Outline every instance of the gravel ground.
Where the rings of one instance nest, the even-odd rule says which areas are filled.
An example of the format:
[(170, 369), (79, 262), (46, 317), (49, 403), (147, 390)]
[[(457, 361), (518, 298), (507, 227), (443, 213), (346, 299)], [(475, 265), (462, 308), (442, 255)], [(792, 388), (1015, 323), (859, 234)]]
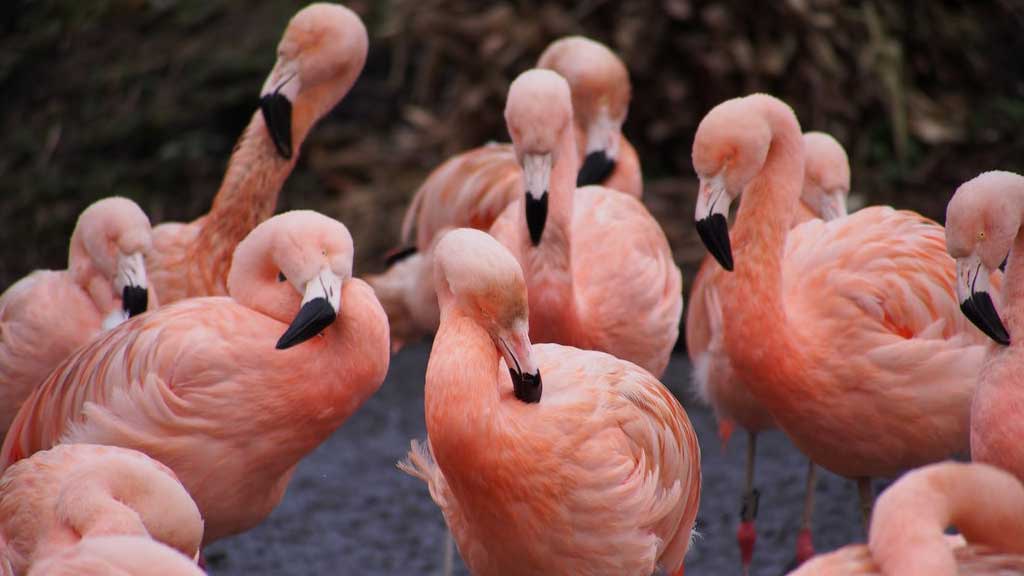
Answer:
[[(247, 533), (214, 544), (205, 551), (212, 575), (300, 575), (311, 574), (414, 575), (439, 574), (444, 533), (443, 516), (433, 503), (424, 484), (396, 470), (395, 463), (405, 455), (411, 438), (425, 438), (423, 407), (423, 377), (430, 346), (422, 345), (405, 349), (392, 360), (390, 374), (379, 392), (343, 427), (299, 465), (281, 505), (264, 523)], [(745, 455), (745, 435), (739, 430), (726, 451), (718, 441), (712, 412), (694, 402), (689, 391), (689, 364), (684, 355), (673, 358), (663, 381), (682, 400), (702, 442), (703, 492), (697, 527), (700, 535), (687, 557), (687, 576), (741, 574), (735, 538)], [(795, 539), (801, 512), (806, 461), (778, 431), (759, 436), (756, 484), (761, 491), (757, 545), (751, 575), (783, 575), (794, 557)], [(855, 484), (823, 471), (819, 475), (814, 518), (815, 544), (820, 552), (862, 539)], [(456, 574), (468, 573), (458, 560)]]

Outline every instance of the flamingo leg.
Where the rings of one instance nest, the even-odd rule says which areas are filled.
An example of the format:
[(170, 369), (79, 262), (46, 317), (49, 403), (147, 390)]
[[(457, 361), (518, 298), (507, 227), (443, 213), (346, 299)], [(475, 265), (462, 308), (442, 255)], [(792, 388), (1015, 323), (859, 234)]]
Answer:
[(814, 552), (811, 529), (816, 483), (816, 472), (817, 468), (813, 462), (809, 460), (806, 481), (806, 489), (804, 507), (801, 522), (801, 528), (797, 538), (796, 562), (799, 565), (811, 558), (814, 554)]
[(870, 524), (873, 501), (873, 492), (870, 477), (857, 477), (858, 493), (865, 533), (867, 534)]
[(756, 529), (754, 525), (757, 513), (759, 493), (754, 487), (754, 472), (756, 449), (756, 433), (748, 432), (746, 476), (746, 485), (741, 504), (741, 522), (737, 532), (737, 542), (740, 548), (741, 558), (744, 574), (748, 573), (751, 562), (756, 541)]
[(442, 563), (442, 568), (441, 572), (442, 576), (452, 576), (453, 571), (454, 544), (452, 535), (449, 529), (446, 526), (445, 534), (445, 538)]

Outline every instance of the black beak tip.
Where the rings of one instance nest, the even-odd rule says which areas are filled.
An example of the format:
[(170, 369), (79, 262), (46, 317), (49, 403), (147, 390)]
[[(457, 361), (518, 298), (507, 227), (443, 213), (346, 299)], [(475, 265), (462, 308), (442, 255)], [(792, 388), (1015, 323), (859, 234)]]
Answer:
[(279, 154), (285, 159), (292, 159), (292, 104), (285, 96), (276, 92), (264, 95), (260, 100), (260, 108), (273, 143)]
[(525, 403), (538, 403), (542, 395), (542, 381), (539, 369), (535, 374), (525, 374), (518, 372), (514, 369), (510, 368), (510, 373), (513, 384), (515, 397)]
[(306, 341), (320, 333), (336, 320), (337, 315), (330, 303), (324, 298), (315, 298), (304, 304), (289, 327), (276, 343), (276, 349), (281, 350), (287, 349)]
[(133, 317), (143, 313), (147, 310), (148, 302), (148, 289), (141, 287), (128, 285), (123, 288), (122, 295), (122, 305), (124, 310), (128, 313), (129, 317)]
[(606, 152), (601, 150), (588, 153), (578, 173), (577, 182), (577, 187), (599, 184), (605, 181), (615, 168), (615, 161), (608, 156)]
[(528, 191), (525, 198), (526, 220), (531, 241), (534, 246), (538, 246), (540, 242), (545, 226), (548, 209), (548, 192), (545, 190), (542, 194), (540, 199), (535, 199)]
[(727, 221), (723, 215), (717, 213), (696, 221), (697, 231), (703, 243), (712, 255), (725, 270), (733, 271), (734, 265)]
[(961, 311), (976, 327), (1000, 345), (1006, 346), (1010, 345), (1010, 337), (997, 312), (988, 293), (984, 292), (975, 292), (966, 300), (961, 303)]

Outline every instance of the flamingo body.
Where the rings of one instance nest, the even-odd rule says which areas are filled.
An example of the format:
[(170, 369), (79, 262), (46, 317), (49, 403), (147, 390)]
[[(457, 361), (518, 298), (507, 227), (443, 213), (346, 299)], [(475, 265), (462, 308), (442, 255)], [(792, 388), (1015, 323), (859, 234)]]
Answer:
[[(525, 283), (514, 259), (487, 235), (462, 228), (444, 236), (438, 248), (438, 282), (443, 286), (441, 327), (435, 340), (426, 376), (426, 415), (430, 449), (415, 445), (402, 469), (425, 480), (446, 518), (465, 561), (474, 574), (650, 574), (658, 566), (678, 571), (689, 546), (700, 493), (699, 444), (684, 410), (663, 385), (639, 366), (602, 353), (553, 344), (530, 345), (527, 333)], [(516, 382), (528, 371), (544, 386), (540, 396), (525, 402)], [(499, 357), (498, 342), (502, 342), (505, 361)]]
[(178, 552), (150, 539), (136, 536), (110, 536), (83, 539), (79, 544), (64, 552), (46, 559), (33, 566), (26, 576), (203, 576), (204, 572), (193, 562)]
[(83, 538), (119, 535), (133, 535), (156, 539), (189, 556), (197, 556), (203, 531), (203, 523), (196, 505), (170, 469), (141, 453), (117, 447), (82, 444), (64, 444), (39, 453), (8, 468), (0, 479), (0, 575), (21, 574), (38, 561), (72, 547)]
[[(810, 221), (789, 230), (790, 218), (799, 196), (803, 167), (799, 125), (790, 108), (769, 96), (757, 95), (722, 103), (703, 120), (694, 145), (694, 164), (702, 179), (697, 218), (707, 227), (706, 215), (727, 213), (729, 203), (710, 200), (744, 195), (734, 229), (735, 271), (717, 287), (723, 308), (724, 346), (737, 375), (810, 460), (848, 478), (887, 475), (944, 458), (966, 448), (969, 406), (977, 370), (986, 353), (980, 334), (963, 320), (954, 292), (955, 272), (953, 260), (943, 251), (943, 228), (917, 214), (875, 206), (829, 222)], [(730, 164), (725, 161), (730, 143), (737, 151)]]
[[(296, 280), (278, 282), (276, 275), (317, 280), (311, 267), (322, 258), (332, 258), (343, 279), (351, 273), (351, 240), (342, 225), (319, 214), (299, 211), (276, 216), (259, 227), (237, 249), (229, 287), (235, 297), (207, 297), (178, 302), (110, 332), (81, 349), (62, 364), (23, 406), (0, 455), (4, 466), (60, 442), (88, 442), (124, 446), (144, 452), (173, 469), (196, 500), (207, 522), (206, 542), (246, 530), (265, 518), (280, 500), (297, 462), (326, 438), (380, 386), (387, 370), (389, 356), (387, 319), (369, 287), (359, 279), (345, 278), (338, 305), (343, 317), (311, 340), (288, 350), (275, 350), (275, 342), (297, 306)], [(304, 246), (310, 253), (298, 253), (296, 246)]]
[[(720, 282), (727, 281), (726, 272), (708, 255), (702, 262), (691, 288), (685, 324), (687, 349), (693, 368), (693, 379), (695, 388), (701, 398), (712, 407), (720, 423), (719, 430), (723, 442), (727, 442), (732, 426), (737, 423), (751, 434), (776, 427), (772, 417), (753, 397), (742, 382), (737, 380), (724, 348), (721, 304), (715, 286)], [(850, 188), (850, 173), (848, 160), (844, 149), (834, 138), (824, 133), (810, 132), (804, 134), (805, 174), (802, 194), (793, 217), (793, 226), (815, 218), (827, 220), (846, 214), (845, 200)]]
[[(149, 220), (135, 203), (125, 198), (113, 197), (98, 201), (85, 210), (80, 217), (70, 242), (69, 266), (67, 270), (38, 270), (15, 283), (0, 296), (0, 439), (2, 439), (22, 402), (50, 371), (75, 350), (104, 329), (104, 324), (114, 325), (129, 315), (123, 297), (129, 284), (140, 290), (148, 288), (141, 255), (151, 243)], [(150, 290), (140, 303), (143, 310), (157, 306), (155, 297)]]

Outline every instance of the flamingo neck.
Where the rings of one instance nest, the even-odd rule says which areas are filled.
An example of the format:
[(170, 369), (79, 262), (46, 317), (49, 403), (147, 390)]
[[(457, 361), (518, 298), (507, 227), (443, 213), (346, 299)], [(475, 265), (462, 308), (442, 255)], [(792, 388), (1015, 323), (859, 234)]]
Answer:
[(488, 450), (487, 433), (496, 423), (500, 402), (499, 383), (500, 357), (490, 335), (474, 320), (453, 306), (445, 306), (442, 310), (441, 320), (427, 367), (425, 393), (425, 413), (428, 433), (436, 461), (444, 469), (465, 464), (479, 450)]
[(92, 301), (100, 315), (105, 315), (117, 307), (118, 302), (114, 294), (113, 282), (110, 278), (103, 274), (86, 249), (83, 241), (79, 238), (73, 237), (70, 244), (67, 274), (72, 283), (80, 287)]
[(958, 573), (955, 560), (944, 533), (948, 526), (955, 526), (970, 544), (988, 545), (1001, 552), (1024, 553), (1024, 529), (1018, 520), (1024, 512), (1024, 490), (1014, 478), (1006, 473), (985, 465), (956, 463), (943, 463), (912, 472), (880, 497), (870, 531), (869, 544), (872, 554), (886, 574), (932, 574), (953, 576)]
[[(778, 373), (781, 367), (790, 366), (799, 358), (801, 349), (796, 343), (785, 312), (782, 290), (782, 265), (787, 234), (800, 197), (804, 172), (802, 138), (799, 125), (791, 110), (775, 102), (759, 102), (756, 106), (771, 128), (773, 135), (765, 162), (761, 170), (744, 191), (732, 235), (735, 269), (720, 286), (724, 304), (728, 305), (728, 313), (724, 315), (727, 349), (736, 366), (748, 374)], [(766, 394), (789, 394), (771, 385), (763, 378), (748, 380), (752, 387), (763, 388)], [(787, 398), (796, 402), (800, 398)]]
[(575, 296), (572, 269), (572, 224), (577, 175), (579, 164), (573, 130), (569, 129), (563, 130), (558, 143), (557, 158), (553, 165), (549, 183), (549, 210), (546, 224), (539, 245), (534, 247), (530, 241), (524, 212), (521, 216), (520, 229), (524, 271), (527, 277), (531, 320), (531, 336), (538, 341), (565, 340), (556, 334), (541, 334), (549, 328), (563, 329), (571, 325), (575, 316)]
[(250, 231), (274, 213), (281, 187), (294, 167), (302, 141), (310, 127), (297, 126), (295, 152), (290, 160), (282, 158), (275, 149), (261, 112), (257, 111), (244, 131), (233, 152), (220, 188), (215, 197), (210, 211), (202, 220), (202, 225), (190, 257), (207, 271), (206, 278), (220, 287), (223, 292), (234, 249)]
[(1018, 232), (1008, 256), (1004, 279), (1002, 284), (1003, 318), (1007, 328), (1011, 335), (1011, 342), (1015, 344), (1017, 340), (1013, 335), (1024, 335), (1024, 227)]

